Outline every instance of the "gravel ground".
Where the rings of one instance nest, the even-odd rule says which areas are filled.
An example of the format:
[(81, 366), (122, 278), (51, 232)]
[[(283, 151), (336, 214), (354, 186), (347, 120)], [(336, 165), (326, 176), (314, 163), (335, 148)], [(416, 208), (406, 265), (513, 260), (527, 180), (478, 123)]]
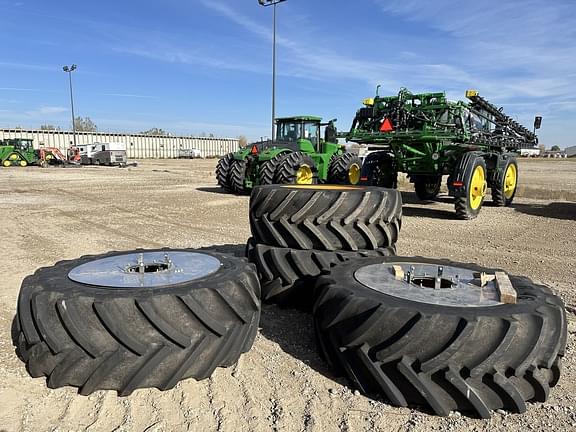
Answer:
[(88, 254), (145, 247), (205, 247), (219, 245), (219, 249), (240, 255), (250, 234), (248, 223), (248, 198), (219, 193), (213, 174), (214, 160), (178, 161), (145, 161), (138, 168), (0, 169), (0, 230), (4, 273), (0, 289), (0, 431), (177, 431), (181, 430), (258, 431), (276, 430), (311, 431), (477, 431), (576, 430), (576, 362), (574, 358), (574, 336), (576, 329), (576, 201), (559, 201), (558, 197), (570, 197), (576, 183), (576, 163), (561, 161), (522, 161), (520, 167), (522, 186), (512, 208), (498, 208), (487, 205), (475, 221), (458, 221), (453, 218), (453, 206), (447, 195), (432, 203), (419, 203), (412, 192), (404, 192), (404, 221), (398, 248), (400, 254), (439, 257), (497, 267), (550, 285), (564, 300), (568, 309), (569, 327), (568, 350), (561, 379), (547, 403), (529, 404), (528, 412), (519, 416), (498, 411), (490, 421), (473, 419), (455, 413), (443, 419), (415, 409), (395, 408), (379, 400), (373, 400), (351, 390), (344, 379), (334, 377), (316, 353), (311, 318), (305, 314), (268, 306), (263, 311), (260, 331), (253, 348), (232, 368), (218, 369), (210, 379), (200, 382), (185, 380), (169, 391), (139, 390), (124, 399), (102, 390), (87, 397), (79, 396), (75, 388), (47, 389), (44, 379), (31, 379), (14, 353), (10, 338), (10, 326), (21, 280), (42, 266)]

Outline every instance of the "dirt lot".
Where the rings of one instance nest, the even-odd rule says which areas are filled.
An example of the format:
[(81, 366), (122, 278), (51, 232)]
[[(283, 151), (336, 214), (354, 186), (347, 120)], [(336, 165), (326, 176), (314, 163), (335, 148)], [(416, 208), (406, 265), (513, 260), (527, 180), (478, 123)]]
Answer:
[[(10, 338), (10, 326), (21, 280), (42, 266), (88, 254), (145, 247), (199, 247), (224, 244), (226, 250), (240, 254), (250, 234), (247, 216), (248, 198), (222, 194), (215, 186), (213, 160), (191, 161), (145, 161), (137, 168), (29, 169), (0, 169), (0, 233), (4, 275), (0, 287), (0, 431), (145, 431), (213, 430), (230, 431), (302, 430), (311, 431), (427, 431), (432, 430), (511, 431), (576, 429), (576, 362), (574, 355), (576, 324), (576, 201), (572, 194), (576, 185), (576, 163), (565, 161), (522, 161), (520, 168), (523, 194), (540, 199), (517, 198), (512, 208), (485, 207), (477, 221), (454, 221), (453, 206), (446, 195), (434, 203), (418, 204), (412, 192), (403, 193), (405, 218), (398, 248), (400, 254), (440, 257), (498, 267), (550, 285), (564, 299), (568, 310), (570, 334), (562, 379), (546, 404), (530, 404), (526, 415), (496, 414), (487, 422), (458, 415), (441, 419), (413, 409), (399, 409), (352, 392), (343, 379), (334, 377), (316, 353), (311, 318), (303, 313), (265, 306), (259, 334), (252, 350), (233, 368), (219, 369), (209, 380), (180, 382), (173, 391), (140, 390), (123, 399), (110, 392), (98, 392), (88, 397), (79, 396), (74, 388), (48, 390), (43, 379), (31, 379), (14, 353)], [(549, 201), (546, 197), (574, 201)]]

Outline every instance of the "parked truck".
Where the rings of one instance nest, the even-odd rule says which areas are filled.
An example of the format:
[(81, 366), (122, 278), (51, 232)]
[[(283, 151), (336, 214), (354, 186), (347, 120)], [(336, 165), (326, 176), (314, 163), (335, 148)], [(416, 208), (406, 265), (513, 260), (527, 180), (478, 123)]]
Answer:
[(96, 143), (85, 145), (77, 145), (77, 153), (80, 158), (80, 163), (83, 165), (118, 165), (122, 166), (127, 164), (127, 153), (125, 144), (116, 142), (104, 143), (96, 142)]
[(410, 181), (414, 183), (417, 196), (424, 200), (434, 199), (439, 194), (443, 174), (448, 176), (447, 186), (449, 194), (454, 197), (456, 216), (461, 219), (474, 219), (480, 211), (489, 187), (493, 203), (498, 206), (509, 206), (514, 199), (518, 182), (518, 168), (516, 157), (520, 150), (537, 148), (538, 140), (534, 131), (539, 128), (542, 118), (536, 116), (532, 132), (504, 113), (473, 90), (466, 91), (467, 102), (462, 101), (454, 102), (447, 100), (445, 93), (414, 94), (403, 88), (397, 95), (380, 97), (377, 89), (375, 98), (364, 99), (364, 106), (357, 111), (350, 130), (344, 136), (347, 140), (368, 146), (368, 155), (363, 162), (362, 183), (392, 188), (397, 187), (397, 176), (399, 172), (406, 173)]

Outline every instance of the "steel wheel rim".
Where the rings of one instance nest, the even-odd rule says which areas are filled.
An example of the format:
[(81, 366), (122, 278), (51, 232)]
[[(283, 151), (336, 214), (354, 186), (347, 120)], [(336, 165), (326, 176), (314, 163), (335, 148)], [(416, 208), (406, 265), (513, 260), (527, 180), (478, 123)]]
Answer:
[[(452, 307), (486, 307), (502, 305), (498, 289), (495, 281), (490, 281), (481, 287), (479, 280), (474, 277), (474, 271), (462, 267), (414, 262), (387, 262), (380, 264), (371, 264), (358, 268), (354, 274), (355, 280), (365, 287), (393, 297), (425, 304)], [(428, 283), (432, 285), (439, 274), (441, 268), (441, 288), (436, 289), (425, 285)], [(395, 268), (401, 268), (405, 275), (400, 279), (396, 276)], [(406, 281), (409, 272), (411, 281)]]
[(485, 176), (485, 172), (482, 166), (478, 165), (474, 170), (472, 176), (470, 184), (470, 190), (469, 195), (470, 207), (475, 210), (480, 207), (485, 195), (487, 186)]
[(517, 170), (515, 164), (510, 164), (507, 169), (505, 174), (504, 187), (504, 194), (507, 199), (511, 199), (514, 194), (517, 184)]
[(348, 176), (350, 184), (354, 185), (358, 183), (360, 180), (361, 171), (359, 165), (355, 163), (353, 163), (348, 172)]
[(154, 252), (138, 252), (116, 255), (87, 262), (72, 269), (68, 274), (69, 279), (83, 284), (114, 289), (149, 288), (171, 286), (188, 282), (203, 278), (217, 272), (222, 265), (221, 261), (213, 256), (197, 252), (177, 251), (156, 251)]
[(296, 184), (304, 184), (304, 185), (313, 183), (313, 176), (312, 169), (306, 164), (302, 164), (298, 169), (296, 175)]

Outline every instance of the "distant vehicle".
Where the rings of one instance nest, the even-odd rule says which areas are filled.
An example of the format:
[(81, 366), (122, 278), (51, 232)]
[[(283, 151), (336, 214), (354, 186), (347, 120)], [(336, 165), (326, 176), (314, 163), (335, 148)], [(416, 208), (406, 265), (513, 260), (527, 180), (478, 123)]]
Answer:
[(77, 145), (77, 151), (82, 165), (120, 165), (122, 166), (127, 164), (127, 156), (126, 145), (123, 143), (114, 142), (110, 143), (102, 143), (96, 142), (96, 143), (85, 145)]
[(1, 166), (7, 167), (14, 166), (19, 166), (24, 167), (28, 165), (35, 165), (38, 161), (38, 157), (33, 147), (33, 140), (20, 138), (15, 138), (13, 139), (0, 140), (0, 160)]
[(180, 149), (178, 154), (178, 158), (183, 159), (188, 159), (201, 158), (202, 156), (201, 151), (195, 148), (190, 148), (192, 149)]

